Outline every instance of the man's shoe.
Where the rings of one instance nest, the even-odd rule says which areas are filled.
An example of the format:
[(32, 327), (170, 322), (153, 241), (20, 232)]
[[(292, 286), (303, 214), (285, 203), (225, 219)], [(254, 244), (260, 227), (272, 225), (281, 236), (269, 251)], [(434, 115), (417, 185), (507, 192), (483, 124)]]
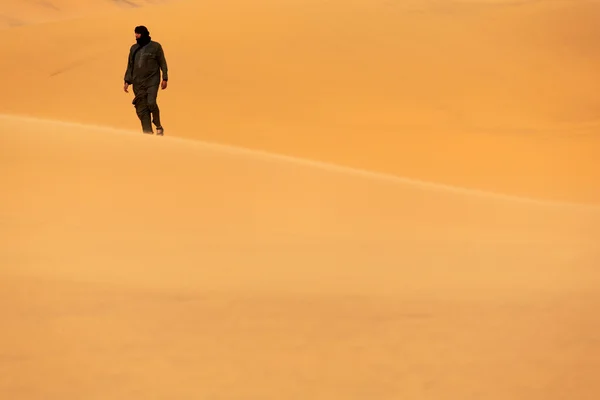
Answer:
[(164, 134), (164, 129), (162, 127), (158, 127), (156, 131), (158, 131), (155, 133), (159, 136), (163, 136)]

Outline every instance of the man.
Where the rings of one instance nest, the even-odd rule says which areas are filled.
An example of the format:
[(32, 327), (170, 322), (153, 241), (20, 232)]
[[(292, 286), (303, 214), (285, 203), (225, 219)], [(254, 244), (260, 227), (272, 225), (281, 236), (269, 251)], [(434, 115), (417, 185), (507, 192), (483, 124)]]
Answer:
[[(133, 85), (134, 98), (132, 103), (141, 122), (143, 133), (148, 134), (153, 134), (152, 122), (156, 126), (157, 134), (162, 136), (164, 132), (160, 119), (160, 111), (157, 104), (158, 88), (167, 89), (168, 71), (165, 56), (161, 44), (151, 40), (150, 34), (146, 26), (137, 26), (134, 31), (137, 43), (131, 46), (129, 54), (127, 68), (124, 78), (124, 91), (129, 94), (128, 87)], [(162, 82), (160, 75), (162, 70)]]

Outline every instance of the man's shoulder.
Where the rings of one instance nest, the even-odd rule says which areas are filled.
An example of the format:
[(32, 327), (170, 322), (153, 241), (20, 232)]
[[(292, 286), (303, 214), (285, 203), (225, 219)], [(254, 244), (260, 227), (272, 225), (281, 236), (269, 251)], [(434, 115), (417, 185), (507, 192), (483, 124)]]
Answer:
[(159, 42), (152, 40), (151, 40), (150, 44), (154, 46), (154, 47), (161, 48), (162, 48), (162, 46)]
[(138, 47), (140, 46), (136, 43), (135, 43), (133, 44), (132, 44), (130, 48), (130, 52), (134, 50)]

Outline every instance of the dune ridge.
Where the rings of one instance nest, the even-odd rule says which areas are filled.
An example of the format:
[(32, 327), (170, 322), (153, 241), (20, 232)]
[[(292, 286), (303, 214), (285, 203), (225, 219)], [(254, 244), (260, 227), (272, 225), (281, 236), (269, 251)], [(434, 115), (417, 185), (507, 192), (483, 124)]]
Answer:
[[(343, 173), (361, 176), (372, 179), (412, 185), (426, 189), (447, 191), (461, 194), (502, 199), (509, 201), (514, 201), (549, 206), (581, 208), (600, 211), (600, 205), (591, 204), (553, 201), (549, 200), (523, 197), (447, 185), (435, 182), (431, 182), (356, 168), (281, 154), (236, 146), (227, 145), (215, 142), (210, 142), (178, 136), (163, 138), (159, 140), (179, 140), (194, 145), (219, 149), (223, 151), (269, 158), (328, 170)], [(7, 122), (28, 121), (70, 127), (102, 129), (102, 130), (118, 132), (125, 134), (140, 134), (136, 131), (120, 128), (95, 125), (66, 121), (52, 120), (21, 115), (14, 115), (0, 114), (0, 119)]]
[(42, 119), (2, 116), (2, 155), (0, 162), (2, 188), (12, 195), (0, 199), (0, 311), (4, 320), (0, 336), (0, 396), (13, 399), (66, 398), (237, 398), (394, 399), (405, 396), (424, 399), (504, 398), (557, 400), (569, 396), (592, 400), (600, 390), (595, 372), (600, 354), (595, 339), (600, 323), (594, 311), (598, 304), (600, 212), (571, 207), (557, 207), (377, 179), (341, 170), (183, 138), (146, 136), (125, 130), (46, 121)]
[[(5, 77), (0, 112), (0, 399), (23, 400), (56, 399), (248, 399), (597, 400), (600, 396), (599, 296), (600, 278), (600, 159), (598, 2), (582, 0), (350, 0), (190, 0), (155, 2), (133, 0), (120, 9), (117, 2), (82, 0), (5, 0), (1, 7), (0, 76)], [(121, 90), (126, 55), (138, 24), (144, 24), (164, 47), (170, 66), (170, 87), (159, 95), (167, 137), (142, 135), (129, 96)]]
[[(92, 16), (45, 26), (33, 25), (12, 31), (0, 45), (1, 54), (12, 54), (0, 67), (0, 74), (11, 78), (10, 95), (0, 98), (0, 112), (136, 129), (140, 128), (128, 96), (121, 89), (127, 50), (133, 42), (133, 26), (143, 23), (149, 27), (154, 38), (163, 44), (172, 67), (170, 88), (159, 95), (166, 129), (186, 137), (268, 151), (451, 185), (528, 197), (600, 204), (600, 192), (595, 184), (600, 178), (598, 124), (599, 61), (595, 47), (600, 4), (581, 0), (530, 2), (509, 6), (477, 2), (433, 1), (392, 2), (359, 0), (345, 3), (317, 0), (307, 2), (262, 0), (250, 3), (237, 0), (196, 2), (187, 0), (124, 11), (113, 16)], [(38, 43), (36, 52), (24, 51), (21, 43)]]
[[(153, 209), (151, 204), (136, 203), (146, 196), (155, 196), (160, 207), (154, 217), (166, 226), (155, 226), (152, 231), (159, 235), (162, 230), (183, 239), (184, 233), (203, 232), (201, 237), (209, 243), (220, 236), (210, 230), (219, 228), (219, 218), (229, 227), (240, 217), (237, 246), (252, 246), (262, 240), (301, 248), (303, 236), (312, 245), (346, 241), (376, 243), (381, 240), (382, 246), (399, 245), (410, 238), (454, 246), (458, 243), (530, 243), (554, 241), (586, 246), (596, 238), (599, 208), (569, 207), (492, 195), (481, 195), (465, 190), (448, 190), (445, 186), (423, 184), (340, 168), (252, 151), (177, 138), (145, 136), (126, 131), (29, 119), (2, 117), (3, 128), (16, 134), (3, 137), (5, 184), (14, 196), (6, 199), (3, 212), (8, 221), (31, 221), (64, 215), (67, 221), (56, 220), (56, 229), (70, 220), (70, 229), (75, 229), (79, 217), (117, 233), (124, 223), (119, 223), (119, 216), (129, 212), (135, 220)], [(209, 212), (216, 213), (208, 219), (211, 223), (184, 228), (191, 220), (180, 226), (187, 218), (202, 220)], [(203, 245), (200, 238), (192, 238), (190, 244)], [(215, 208), (220, 198), (224, 202), (223, 209)], [(234, 238), (221, 237), (225, 244)], [(46, 222), (44, 226), (52, 228), (53, 224)], [(64, 190), (56, 192), (53, 185)], [(99, 206), (97, 217), (93, 208)], [(293, 243), (297, 233), (299, 242)], [(78, 205), (72, 211), (69, 205)]]

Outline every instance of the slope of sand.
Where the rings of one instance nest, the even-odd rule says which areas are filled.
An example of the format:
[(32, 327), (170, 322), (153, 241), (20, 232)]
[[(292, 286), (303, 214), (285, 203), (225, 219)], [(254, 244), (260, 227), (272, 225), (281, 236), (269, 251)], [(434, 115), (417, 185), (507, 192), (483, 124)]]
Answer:
[[(266, 399), (597, 400), (600, 395), (599, 293), (600, 238), (599, 33), (600, 2), (579, 0), (518, 1), (510, 0), (316, 0), (46, 1), (4, 0), (0, 6), (2, 95), (0, 113), (0, 399)], [(130, 95), (122, 92), (122, 79), (134, 26), (144, 23), (165, 49), (170, 68), (170, 87), (159, 95), (167, 137), (141, 136)]]
[[(600, 2), (580, 0), (524, 1), (409, 0), (297, 1), (186, 0), (123, 10), (116, 13), (8, 30), (0, 45), (0, 53), (11, 55), (0, 64), (6, 94), (0, 97), (0, 111), (140, 130), (130, 97), (121, 90), (128, 48), (133, 42), (133, 26), (147, 24), (153, 37), (163, 44), (171, 71), (170, 87), (159, 95), (167, 134), (250, 147), (449, 184), (527, 196), (593, 203), (600, 203), (599, 118), (600, 62), (598, 49)], [(13, 6), (22, 2), (5, 0)]]
[(598, 308), (600, 209), (502, 197), (403, 180), (176, 138), (146, 136), (131, 132), (1, 116), (2, 148), (0, 163), (3, 193), (1, 201), (0, 284), (0, 398), (13, 399), (200, 399), (401, 399), (596, 399), (600, 391), (597, 375), (600, 357)]
[(56, 21), (63, 21), (93, 15), (106, 17), (130, 8), (138, 8), (144, 6), (161, 4), (175, 0), (3, 0), (0, 9), (0, 29), (20, 27), (32, 24), (43, 24)]

